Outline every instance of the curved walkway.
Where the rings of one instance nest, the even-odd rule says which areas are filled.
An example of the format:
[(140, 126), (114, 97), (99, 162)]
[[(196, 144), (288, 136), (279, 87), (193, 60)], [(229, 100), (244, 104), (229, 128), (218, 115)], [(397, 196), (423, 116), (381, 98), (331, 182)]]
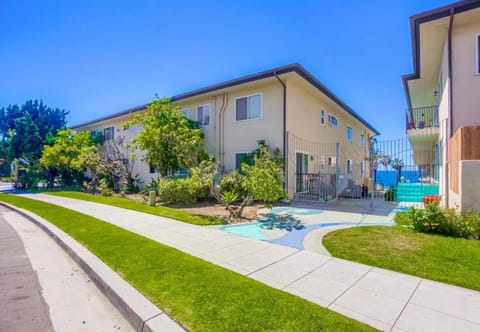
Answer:
[(386, 331), (480, 331), (480, 292), (449, 285), (331, 257), (324, 255), (241, 237), (218, 230), (180, 222), (170, 219), (101, 204), (66, 198), (39, 194), (24, 195), (31, 198), (59, 205), (100, 219), (200, 258), (301, 297)]

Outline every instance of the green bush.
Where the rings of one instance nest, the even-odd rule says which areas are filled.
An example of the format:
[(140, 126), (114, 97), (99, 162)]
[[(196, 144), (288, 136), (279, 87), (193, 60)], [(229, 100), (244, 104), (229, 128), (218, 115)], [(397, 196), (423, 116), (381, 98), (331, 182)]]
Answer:
[(204, 199), (209, 195), (210, 191), (208, 185), (207, 186), (202, 182), (190, 177), (184, 178), (185, 177), (179, 178), (172, 177), (163, 179), (159, 183), (159, 195), (162, 200), (169, 204), (191, 204), (195, 203), (199, 200)]
[(126, 182), (122, 184), (122, 195), (127, 194), (135, 194), (140, 192), (140, 190), (139, 185), (144, 181), (141, 181), (138, 174), (137, 173), (134, 177), (130, 177)]
[(387, 201), (396, 201), (396, 189), (394, 188), (387, 190), (384, 195), (384, 200)]
[(154, 179), (152, 178), (150, 183), (143, 188), (143, 194), (148, 196), (150, 191), (155, 191), (158, 197), (160, 190), (160, 178)]
[(230, 192), (238, 194), (238, 200), (244, 197), (248, 194), (244, 188), (242, 183), (245, 177), (239, 173), (241, 172), (235, 171), (231, 171), (225, 173), (220, 177), (219, 184), (221, 188), (222, 192)]
[(109, 185), (109, 184), (106, 178), (101, 178), (97, 186), (97, 189), (99, 193), (103, 196), (112, 196), (113, 192), (113, 191)]
[(395, 216), (395, 221), (400, 224), (409, 227), (418, 232), (440, 234), (453, 237), (460, 237), (470, 239), (480, 239), (480, 213), (470, 212), (464, 212), (458, 215), (454, 209), (444, 209), (435, 204), (428, 204), (425, 209), (417, 209), (412, 207), (406, 212), (400, 213)]

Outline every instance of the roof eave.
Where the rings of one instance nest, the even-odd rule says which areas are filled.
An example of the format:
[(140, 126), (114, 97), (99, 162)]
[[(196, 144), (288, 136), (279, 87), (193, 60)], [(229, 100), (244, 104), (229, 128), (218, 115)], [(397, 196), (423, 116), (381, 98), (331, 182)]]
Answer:
[(429, 22), (449, 16), (451, 13), (456, 14), (460, 13), (480, 7), (480, 0), (464, 0), (440, 7), (436, 8), (414, 15), (410, 17), (410, 23), (412, 46), (413, 73), (407, 74), (401, 77), (404, 88), (405, 95), (407, 99), (407, 104), (410, 110), (412, 108), (411, 97), (408, 82), (420, 78), (420, 25), (424, 23)]
[[(255, 74), (245, 76), (235, 79), (212, 85), (207, 87), (194, 90), (181, 94), (172, 97), (172, 101), (179, 101), (219, 90), (267, 78), (292, 72), (296, 73), (316, 88), (327, 96), (351, 115), (359, 121), (375, 134), (379, 136), (379, 132), (344, 102), (303, 67), (298, 63), (294, 63), (260, 72)], [(94, 120), (82, 123), (71, 127), (73, 129), (81, 128), (96, 123), (127, 115), (147, 108), (150, 103), (149, 103), (117, 113)]]

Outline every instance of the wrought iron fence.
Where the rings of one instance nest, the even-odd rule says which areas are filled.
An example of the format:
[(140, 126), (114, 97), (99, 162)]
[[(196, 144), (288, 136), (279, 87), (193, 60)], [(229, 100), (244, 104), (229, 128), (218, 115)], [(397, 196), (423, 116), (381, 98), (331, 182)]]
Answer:
[(438, 106), (428, 106), (430, 107), (425, 107), (409, 109), (406, 112), (406, 130), (413, 129), (422, 129), (426, 128), (439, 127), (439, 121)]
[[(419, 165), (414, 162), (414, 151), (407, 137), (399, 139), (386, 141), (378, 141), (374, 140), (366, 147), (359, 146), (352, 148), (352, 144), (328, 143), (314, 143), (289, 133), (288, 138), (287, 171), (287, 192), (290, 198), (297, 200), (322, 202), (338, 199), (369, 199), (373, 202), (390, 201), (401, 206), (421, 205), (423, 196), (439, 193), (439, 180), (441, 172), (441, 166), (438, 151), (434, 151), (435, 158), (431, 163)], [(419, 152), (415, 153), (432, 153), (431, 151)]]

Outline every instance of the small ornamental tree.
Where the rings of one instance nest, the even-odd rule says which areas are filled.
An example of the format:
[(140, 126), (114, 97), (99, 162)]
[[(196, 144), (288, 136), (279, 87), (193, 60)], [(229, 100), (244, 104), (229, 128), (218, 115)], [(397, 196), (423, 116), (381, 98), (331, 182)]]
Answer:
[(269, 152), (267, 146), (261, 144), (259, 147), (258, 153), (254, 154), (254, 165), (242, 164), (242, 167), (245, 174), (244, 187), (254, 198), (263, 202), (268, 208), (272, 207), (272, 203), (286, 196), (283, 187), (284, 180), (279, 163)]
[(190, 169), (192, 176), (208, 183), (212, 193), (217, 200), (224, 205), (229, 212), (228, 222), (235, 222), (241, 219), (243, 210), (246, 206), (255, 200), (261, 200), (267, 207), (271, 208), (271, 204), (285, 196), (283, 188), (283, 177), (281, 173), (280, 160), (270, 153), (266, 145), (260, 144), (259, 149), (255, 151), (253, 159), (253, 165), (242, 164), (243, 174), (240, 182), (246, 193), (239, 205), (234, 203), (241, 199), (241, 194), (234, 191), (224, 191), (214, 184), (214, 179), (217, 172), (218, 163), (211, 161), (204, 161), (197, 167)]
[(132, 142), (133, 145), (145, 151), (144, 161), (148, 163), (159, 170), (162, 177), (173, 174), (174, 170), (194, 167), (199, 151), (201, 151), (203, 146), (203, 134), (201, 129), (197, 123), (185, 117), (178, 107), (174, 106), (169, 98), (154, 100), (148, 107), (145, 113), (136, 115), (133, 119), (125, 124), (125, 128), (136, 125), (141, 125), (143, 128), (140, 133)]

